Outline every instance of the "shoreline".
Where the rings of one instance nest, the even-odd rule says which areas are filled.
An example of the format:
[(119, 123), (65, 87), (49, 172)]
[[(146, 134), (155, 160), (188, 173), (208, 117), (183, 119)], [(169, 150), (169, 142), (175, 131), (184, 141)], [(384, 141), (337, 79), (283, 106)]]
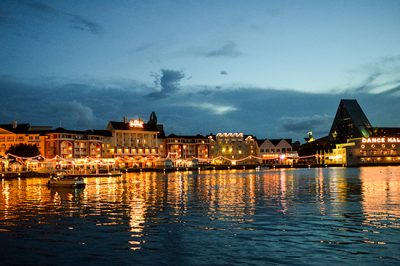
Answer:
[[(82, 176), (86, 178), (101, 177), (111, 177), (120, 176), (121, 174), (130, 173), (153, 172), (161, 173), (182, 172), (192, 172), (220, 170), (247, 170), (290, 169), (318, 168), (344, 167), (345, 168), (373, 167), (376, 166), (400, 166), (399, 164), (386, 164), (376, 165), (376, 164), (352, 166), (347, 166), (335, 164), (335, 165), (314, 164), (310, 165), (269, 165), (265, 166), (253, 165), (220, 165), (212, 166), (186, 167), (180, 167), (158, 168), (132, 168), (120, 169), (120, 174), (112, 173), (100, 173), (96, 174), (92, 173), (84, 174), (67, 174), (73, 176)], [(38, 177), (49, 178), (55, 172), (50, 172), (42, 173), (44, 172), (26, 171), (21, 171), (19, 172), (0, 172), (0, 175), (3, 180), (6, 179), (29, 178)]]

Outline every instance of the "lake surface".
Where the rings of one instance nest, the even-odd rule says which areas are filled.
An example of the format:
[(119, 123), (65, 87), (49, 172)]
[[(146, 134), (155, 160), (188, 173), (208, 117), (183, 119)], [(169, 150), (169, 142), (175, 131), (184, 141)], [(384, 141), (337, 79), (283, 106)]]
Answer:
[(289, 169), (258, 171), (238, 171), (178, 172), (165, 175), (158, 173), (130, 173), (121, 177), (86, 179), (87, 185), (84, 189), (50, 189), (46, 187), (47, 178), (2, 180), (0, 187), (0, 253), (1, 265), (225, 265), (322, 265), (400, 265), (400, 167), (372, 167), (363, 168)]

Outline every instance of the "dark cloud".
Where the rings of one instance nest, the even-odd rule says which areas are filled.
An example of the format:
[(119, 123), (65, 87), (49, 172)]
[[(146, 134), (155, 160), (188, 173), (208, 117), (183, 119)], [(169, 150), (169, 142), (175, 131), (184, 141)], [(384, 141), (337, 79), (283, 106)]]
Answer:
[[(160, 123), (164, 124), (167, 134), (205, 134), (223, 132), (241, 132), (254, 135), (259, 138), (291, 138), (302, 141), (307, 132), (311, 129), (317, 138), (327, 135), (338, 106), (340, 99), (357, 99), (373, 126), (400, 127), (398, 116), (400, 110), (398, 88), (393, 91), (376, 94), (364, 93), (321, 94), (254, 88), (239, 88), (231, 89), (223, 87), (217, 90), (212, 87), (201, 86), (188, 88), (178, 84), (185, 77), (183, 72), (163, 69), (156, 80), (157, 86), (149, 86), (136, 82), (126, 83), (118, 81), (112, 83), (112, 86), (102, 82), (58, 83), (34, 85), (30, 83), (23, 83), (17, 79), (0, 75), (0, 123), (9, 123), (14, 120), (39, 125), (58, 126), (61, 120), (63, 127), (70, 129), (104, 129), (110, 120), (122, 120), (123, 116), (133, 117), (138, 116), (146, 120), (152, 111), (156, 112)], [(161, 86), (161, 91), (154, 93), (154, 99), (164, 98), (157, 101), (149, 101), (149, 89), (154, 91)]]
[(22, 0), (18, 1), (8, 1), (6, 11), (0, 11), (0, 25), (5, 23), (19, 25), (23, 25), (26, 30), (28, 23), (32, 24), (33, 19), (40, 23), (46, 22), (47, 24), (51, 20), (56, 21), (60, 19), (68, 24), (71, 28), (97, 35), (102, 33), (103, 29), (101, 25), (81, 15), (66, 12), (55, 8), (47, 3), (44, 3), (40, 1), (30, 0)]
[(228, 72), (224, 70), (221, 70), (220, 73), (220, 75), (228, 75)]
[(326, 129), (330, 129), (333, 119), (332, 113), (331, 115), (326, 114), (322, 115), (318, 114), (316, 114), (306, 117), (298, 116), (286, 117), (282, 117), (281, 120), (282, 130), (291, 134), (295, 134), (298, 132), (303, 132), (312, 131), (319, 135), (323, 135), (328, 130)]
[(152, 75), (155, 77), (155, 84), (157, 85), (162, 89), (159, 91), (148, 94), (148, 98), (153, 99), (158, 99), (167, 97), (176, 92), (179, 90), (179, 84), (181, 80), (185, 77), (184, 73), (181, 71), (172, 70), (166, 69), (162, 69), (161, 71), (161, 75), (155, 74)]
[(66, 102), (60, 102), (51, 106), (52, 110), (61, 117), (63, 117), (63, 114), (68, 114), (68, 119), (74, 120), (77, 127), (80, 128), (84, 128), (88, 129), (93, 128), (96, 124), (96, 118), (93, 112), (92, 108), (85, 105), (76, 100)]
[(204, 54), (207, 57), (223, 57), (234, 58), (238, 57), (242, 55), (242, 53), (238, 48), (236, 44), (236, 43), (231, 41), (220, 47), (216, 49), (208, 51)]
[(77, 29), (82, 31), (86, 31), (96, 35), (102, 33), (103, 31), (102, 26), (101, 28), (100, 24), (94, 22), (87, 19), (82, 16), (74, 14), (66, 14), (69, 18), (68, 20), (72, 27), (72, 28)]

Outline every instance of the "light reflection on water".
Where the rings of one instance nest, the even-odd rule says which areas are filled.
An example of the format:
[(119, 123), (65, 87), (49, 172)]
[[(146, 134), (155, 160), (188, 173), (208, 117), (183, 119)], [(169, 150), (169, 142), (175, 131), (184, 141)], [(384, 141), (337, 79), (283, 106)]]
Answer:
[(71, 255), (78, 264), (172, 264), (176, 265), (241, 264), (296, 264), (300, 265), (345, 263), (350, 264), (400, 264), (400, 167), (377, 167), (373, 168), (286, 169), (261, 171), (214, 171), (197, 173), (179, 172), (166, 175), (153, 173), (134, 173), (117, 177), (92, 178), (86, 179), (87, 185), (84, 189), (50, 189), (46, 187), (46, 179), (41, 178), (2, 180), (0, 200), (0, 254), (5, 264), (71, 264)]

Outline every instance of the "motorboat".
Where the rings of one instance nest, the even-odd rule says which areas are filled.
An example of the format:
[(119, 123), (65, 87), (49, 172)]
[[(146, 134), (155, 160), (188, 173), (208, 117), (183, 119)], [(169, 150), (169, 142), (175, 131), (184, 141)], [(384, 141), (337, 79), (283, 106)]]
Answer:
[(47, 184), (50, 187), (62, 187), (79, 188), (83, 187), (86, 185), (84, 181), (83, 177), (79, 176), (72, 176), (64, 175), (60, 174), (60, 175), (51, 176)]

